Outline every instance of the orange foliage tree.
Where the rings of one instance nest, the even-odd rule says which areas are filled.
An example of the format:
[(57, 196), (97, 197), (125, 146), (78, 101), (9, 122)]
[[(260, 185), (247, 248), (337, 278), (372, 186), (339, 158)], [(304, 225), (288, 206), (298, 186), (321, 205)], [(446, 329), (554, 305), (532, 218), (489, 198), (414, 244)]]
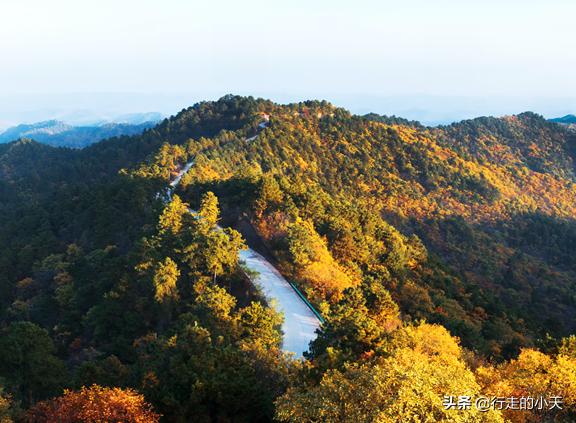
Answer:
[(102, 423), (106, 422), (127, 423), (153, 423), (158, 422), (160, 417), (144, 399), (142, 395), (131, 389), (110, 388), (93, 385), (89, 388), (84, 387), (78, 391), (65, 390), (62, 396), (46, 401), (40, 402), (27, 412), (27, 421), (37, 423)]

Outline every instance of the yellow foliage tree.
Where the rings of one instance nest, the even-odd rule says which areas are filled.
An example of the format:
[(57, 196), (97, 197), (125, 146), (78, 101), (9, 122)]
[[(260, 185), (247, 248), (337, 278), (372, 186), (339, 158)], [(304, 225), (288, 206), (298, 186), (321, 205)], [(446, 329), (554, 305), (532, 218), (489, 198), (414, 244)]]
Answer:
[(12, 423), (12, 420), (10, 416), (10, 407), (11, 403), (10, 401), (10, 397), (4, 394), (2, 386), (0, 386), (0, 423)]
[(181, 231), (182, 226), (183, 216), (188, 213), (188, 205), (181, 200), (179, 196), (174, 195), (171, 202), (164, 208), (159, 220), (159, 230), (160, 234), (164, 234), (169, 233), (174, 235)]
[(323, 376), (319, 384), (313, 387), (305, 386), (291, 387), (277, 402), (277, 418), (282, 421), (365, 422), (391, 423), (396, 422), (505, 422), (498, 411), (481, 412), (473, 406), (466, 410), (446, 409), (443, 402), (444, 395), (464, 395), (474, 397), (481, 392), (473, 374), (467, 367), (461, 356), (462, 352), (456, 339), (451, 337), (445, 329), (436, 325), (422, 324), (397, 331), (394, 350), (389, 357), (378, 359), (371, 363), (347, 365), (343, 371), (329, 370)]
[(289, 250), (297, 270), (297, 277), (313, 288), (314, 293), (318, 294), (322, 297), (328, 297), (339, 298), (341, 292), (345, 289), (355, 284), (338, 263), (332, 257), (327, 247), (325, 240), (321, 238), (310, 221), (299, 219), (289, 226), (288, 235)]
[(155, 298), (157, 302), (162, 303), (169, 301), (175, 301), (179, 298), (177, 287), (177, 281), (180, 275), (180, 272), (175, 262), (170, 257), (166, 257), (164, 262), (159, 263), (153, 278), (153, 281), (155, 289)]
[[(523, 349), (518, 358), (499, 366), (484, 366), (477, 369), (477, 376), (485, 394), (494, 397), (530, 397), (536, 399), (544, 398), (549, 404), (541, 410), (505, 410), (504, 415), (512, 423), (538, 422), (548, 419), (556, 421), (574, 421), (576, 417), (576, 358), (563, 354), (561, 349), (559, 354), (555, 356), (550, 356), (533, 349)], [(551, 397), (562, 397), (561, 409), (549, 406)]]

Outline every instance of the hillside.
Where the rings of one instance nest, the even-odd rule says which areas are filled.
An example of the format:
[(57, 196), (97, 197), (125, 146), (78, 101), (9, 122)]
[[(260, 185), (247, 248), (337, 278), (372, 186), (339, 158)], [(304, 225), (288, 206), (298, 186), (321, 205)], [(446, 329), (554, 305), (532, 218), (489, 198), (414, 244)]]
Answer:
[[(527, 114), (499, 119), (483, 118), (438, 129), (419, 129), (412, 126), (380, 124), (318, 102), (272, 111), (271, 125), (250, 145), (228, 135), (214, 139), (199, 155), (189, 181), (191, 193), (204, 189), (215, 190), (224, 204), (229, 195), (238, 215), (248, 213), (254, 226), (279, 256), (290, 262), (289, 246), (284, 239), (295, 216), (313, 223), (314, 230), (327, 239), (330, 252), (352, 280), (369, 275), (385, 282), (407, 314), (447, 325), (470, 346), (501, 355), (505, 349), (533, 343), (548, 333), (563, 335), (575, 330), (567, 316), (574, 315), (574, 267), (570, 251), (575, 213), (574, 194), (573, 136), (536, 115)], [(233, 195), (243, 173), (272, 179), (279, 198), (270, 209), (253, 210), (255, 204)], [(417, 254), (430, 256), (402, 276), (371, 270), (390, 254), (386, 238), (397, 237), (407, 264), (418, 259), (409, 257), (412, 242)], [(348, 285), (329, 287), (336, 292), (319, 294), (312, 281), (302, 281), (319, 303)], [(394, 234), (379, 239), (377, 233), (387, 227)], [(544, 240), (531, 236), (533, 230), (543, 231)]]
[[(345, 404), (358, 422), (375, 412), (384, 421), (401, 421), (406, 415), (431, 416), (438, 421), (448, 418), (441, 399), (448, 392), (537, 395), (522, 383), (527, 366), (557, 369), (541, 375), (568, 398), (576, 397), (566, 379), (575, 365), (576, 297), (576, 262), (571, 248), (576, 241), (576, 210), (575, 133), (532, 112), (500, 118), (483, 117), (433, 129), (396, 117), (354, 115), (321, 100), (287, 105), (249, 97), (225, 96), (217, 102), (198, 103), (139, 135), (105, 140), (81, 150), (54, 148), (27, 140), (0, 146), (0, 332), (0, 375), (7, 390), (26, 407), (57, 394), (62, 388), (96, 384), (137, 388), (168, 421), (342, 421), (337, 404)], [(271, 262), (306, 295), (326, 319), (302, 366), (281, 354), (281, 318), (249, 283), (238, 254), (246, 244)], [(8, 359), (10, 344), (34, 336), (54, 365), (23, 366)], [(171, 201), (164, 205), (160, 195), (184, 164), (194, 162)], [(500, 411), (470, 415), (470, 421), (504, 421)], [(44, 381), (33, 386), (20, 376), (24, 371)], [(553, 417), (574, 417), (574, 403)], [(337, 395), (334, 386), (348, 387)], [(200, 212), (191, 216), (187, 205)]]

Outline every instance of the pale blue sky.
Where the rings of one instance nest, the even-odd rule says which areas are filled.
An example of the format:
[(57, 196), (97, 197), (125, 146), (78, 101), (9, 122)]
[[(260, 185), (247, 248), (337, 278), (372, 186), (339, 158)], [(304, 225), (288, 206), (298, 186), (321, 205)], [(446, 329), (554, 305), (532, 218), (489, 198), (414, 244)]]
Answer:
[(531, 110), (552, 116), (576, 111), (576, 0), (502, 0), (306, 1), (294, 0), (282, 2), (265, 1), (103, 0), (5, 0), (0, 3), (0, 127), (13, 122), (67, 116), (72, 112), (106, 116), (131, 111), (158, 111), (169, 114), (202, 99), (213, 99), (227, 93), (250, 94), (285, 101), (322, 97), (353, 111), (397, 114), (430, 122), (452, 120), (482, 114), (502, 114)]

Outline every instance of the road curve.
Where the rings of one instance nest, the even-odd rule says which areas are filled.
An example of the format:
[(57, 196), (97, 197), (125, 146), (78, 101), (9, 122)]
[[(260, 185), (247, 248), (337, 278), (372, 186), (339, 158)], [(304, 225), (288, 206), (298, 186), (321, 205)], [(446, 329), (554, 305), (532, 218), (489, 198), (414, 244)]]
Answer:
[[(292, 353), (297, 358), (302, 358), (304, 353), (308, 350), (310, 342), (316, 338), (316, 331), (320, 326), (321, 322), (317, 316), (279, 271), (260, 254), (250, 249), (240, 251), (239, 258), (249, 270), (258, 274), (254, 277), (250, 277), (253, 284), (258, 287), (270, 304), (285, 317), (282, 325), (283, 339), (282, 350), (288, 353)], [(166, 199), (170, 200), (174, 191), (184, 175), (189, 171), (193, 164), (193, 160), (185, 165), (171, 182)]]
[(259, 274), (252, 281), (262, 292), (269, 303), (284, 315), (284, 321), (282, 326), (283, 336), (283, 343), (282, 348), (285, 352), (294, 353), (297, 358), (302, 358), (304, 352), (308, 351), (309, 343), (316, 338), (316, 330), (320, 325), (320, 321), (311, 309), (297, 293), (288, 281), (280, 274), (276, 268), (261, 255), (250, 249), (240, 251), (240, 260), (244, 262), (247, 268)]

